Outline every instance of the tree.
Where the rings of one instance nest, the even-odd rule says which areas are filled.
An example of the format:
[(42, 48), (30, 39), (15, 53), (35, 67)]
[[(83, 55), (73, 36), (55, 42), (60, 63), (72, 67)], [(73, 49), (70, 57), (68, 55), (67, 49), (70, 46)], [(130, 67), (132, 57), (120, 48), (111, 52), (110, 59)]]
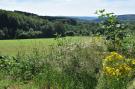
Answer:
[(57, 34), (63, 36), (65, 36), (65, 31), (64, 24), (61, 22), (56, 22), (54, 25), (54, 26), (56, 33)]
[(53, 37), (54, 37), (55, 31), (53, 25), (50, 23), (48, 24), (42, 28), (43, 37), (48, 37), (46, 38)]
[(106, 40), (110, 40), (111, 41), (113, 45), (113, 49), (116, 50), (116, 45), (120, 45), (121, 40), (123, 40), (126, 35), (125, 29), (125, 25), (121, 23), (120, 22), (117, 18), (116, 14), (115, 16), (114, 13), (106, 13), (104, 9), (102, 10), (100, 10), (96, 11), (96, 14), (99, 15), (99, 19), (101, 20), (99, 24), (99, 25), (102, 30), (101, 32), (103, 32), (103, 36), (107, 37), (106, 38)]
[(0, 39), (4, 39), (5, 35), (5, 34), (1, 29), (0, 31)]

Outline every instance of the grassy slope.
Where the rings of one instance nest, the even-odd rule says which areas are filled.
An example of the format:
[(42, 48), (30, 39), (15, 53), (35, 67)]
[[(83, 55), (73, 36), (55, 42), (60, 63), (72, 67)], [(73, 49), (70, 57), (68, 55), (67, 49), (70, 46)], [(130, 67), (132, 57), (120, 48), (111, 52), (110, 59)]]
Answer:
[(22, 51), (26, 51), (27, 52), (31, 50), (33, 48), (35, 48), (48, 47), (46, 46), (51, 45), (55, 43), (55, 40), (53, 39), (27, 39), (23, 40), (1, 40), (0, 43), (0, 54), (5, 55), (14, 55), (18, 53), (16, 52)]
[[(46, 48), (51, 45), (55, 45), (55, 44), (57, 41), (53, 38), (48, 38), (44, 39), (29, 39), (15, 40), (0, 40), (0, 55), (16, 55), (19, 51), (23, 52), (21, 51), (29, 53), (33, 48), (36, 48), (41, 49)], [(80, 39), (85, 40), (89, 39), (89, 37), (65, 37), (67, 38), (71, 40), (71, 39), (75, 41), (76, 39), (76, 41), (78, 40), (82, 40)]]

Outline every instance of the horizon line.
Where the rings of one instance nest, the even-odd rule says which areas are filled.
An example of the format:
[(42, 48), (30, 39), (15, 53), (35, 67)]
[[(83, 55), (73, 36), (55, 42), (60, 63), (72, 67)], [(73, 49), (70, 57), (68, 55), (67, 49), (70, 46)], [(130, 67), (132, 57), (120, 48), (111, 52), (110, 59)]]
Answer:
[[(27, 11), (19, 10), (14, 10), (16, 9), (12, 10), (9, 10), (0, 8), (0, 10), (10, 11), (13, 12), (18, 11), (26, 13), (34, 14), (40, 16), (46, 16), (59, 17), (99, 17), (95, 14), (96, 15), (41, 15), (37, 13)], [(127, 13), (123, 14), (117, 14), (113, 13), (117, 16), (122, 15), (135, 15), (135, 14), (131, 13), (132, 14), (125, 14)]]

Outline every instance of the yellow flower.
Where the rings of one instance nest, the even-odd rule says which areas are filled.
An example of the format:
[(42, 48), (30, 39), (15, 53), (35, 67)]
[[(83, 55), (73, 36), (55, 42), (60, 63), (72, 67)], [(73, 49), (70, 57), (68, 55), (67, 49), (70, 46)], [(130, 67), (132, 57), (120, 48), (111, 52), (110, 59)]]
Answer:
[(135, 60), (132, 60), (132, 64), (135, 65)]
[(117, 55), (119, 53), (114, 52), (111, 52), (111, 55)]
[(106, 57), (105, 60), (106, 61), (121, 60), (125, 59), (124, 58), (123, 56), (115, 52), (111, 52), (111, 54)]
[(125, 58), (121, 55), (117, 55), (117, 57), (120, 61), (121, 60)]
[(115, 69), (111, 67), (104, 67), (104, 69), (103, 69), (105, 74), (110, 76), (114, 76), (115, 74)]
[[(128, 62), (124, 60), (127, 60), (121, 55), (115, 52), (111, 52), (111, 54), (106, 57), (104, 61), (103, 59), (103, 73), (109, 76), (116, 76), (117, 77), (126, 75), (126, 76), (130, 74), (132, 72), (132, 68), (129, 64), (128, 66)], [(135, 64), (135, 60), (131, 62), (133, 63), (131, 64)]]
[(115, 69), (117, 70), (115, 71), (117, 76), (121, 75), (121, 73), (119, 69)]
[(106, 75), (111, 76), (119, 76), (128, 74), (132, 69), (132, 68), (126, 65), (121, 65), (119, 66), (114, 68), (112, 67), (105, 67), (104, 70), (103, 70)]
[(119, 60), (121, 60), (125, 58), (121, 55), (115, 52), (111, 52), (111, 56), (112, 55), (114, 59)]
[(104, 59), (107, 61), (112, 61), (112, 59), (113, 61), (112, 56), (108, 56)]

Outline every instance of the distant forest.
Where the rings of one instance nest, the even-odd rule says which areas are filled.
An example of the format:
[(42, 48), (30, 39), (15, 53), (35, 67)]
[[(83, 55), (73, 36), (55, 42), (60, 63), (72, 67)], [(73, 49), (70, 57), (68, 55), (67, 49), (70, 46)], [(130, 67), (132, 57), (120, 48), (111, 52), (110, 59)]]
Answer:
[[(12, 11), (0, 10), (0, 39), (21, 39), (38, 38), (50, 38), (60, 36), (88, 36), (98, 34), (102, 34), (102, 29), (100, 29), (98, 25), (98, 21), (96, 20), (91, 21), (85, 20), (87, 21), (81, 20), (77, 19), (79, 18), (61, 17), (43, 16), (36, 15), (36, 14), (24, 12), (18, 11)], [(134, 21), (128, 21), (124, 22), (123, 20), (123, 23), (126, 23), (128, 27), (128, 29), (127, 30), (131, 32), (135, 31), (135, 25)]]

